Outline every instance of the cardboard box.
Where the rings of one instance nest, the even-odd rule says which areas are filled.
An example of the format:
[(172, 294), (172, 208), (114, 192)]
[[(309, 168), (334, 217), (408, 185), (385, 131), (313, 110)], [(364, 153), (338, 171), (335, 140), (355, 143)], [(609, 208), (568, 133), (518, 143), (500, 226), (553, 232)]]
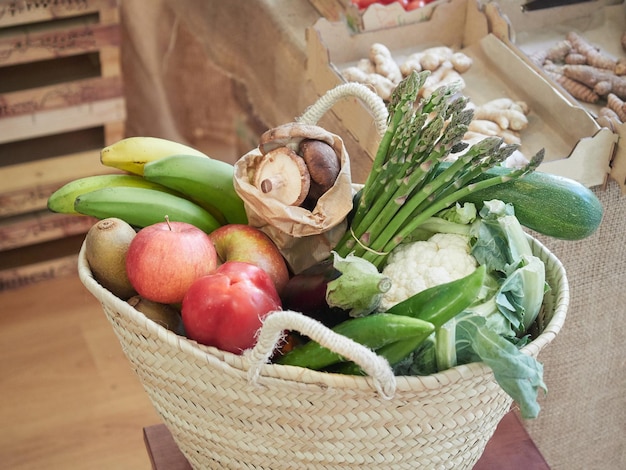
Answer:
[[(617, 58), (626, 57), (625, 53), (621, 46), (620, 37), (626, 29), (626, 3), (618, 0), (589, 0), (564, 6), (528, 11), (522, 10), (523, 1), (518, 0), (503, 2), (491, 2), (486, 4), (487, 14), (490, 18), (492, 32), (518, 52), (532, 65), (531, 56), (563, 40), (568, 32), (574, 31), (580, 34), (589, 42), (610, 56)], [(594, 116), (604, 103), (593, 104), (578, 102)]]
[(371, 31), (424, 21), (429, 19), (435, 6), (441, 3), (446, 3), (450, 0), (436, 0), (416, 10), (406, 11), (400, 3), (394, 2), (386, 5), (379, 3), (374, 3), (362, 11), (350, 0), (308, 0), (323, 17), (332, 22), (343, 22), (354, 32)]
[[(569, 31), (574, 31), (580, 34), (590, 43), (613, 58), (624, 58), (626, 54), (622, 48), (620, 40), (622, 34), (626, 29), (626, 3), (622, 0), (588, 0), (573, 4), (528, 11), (522, 9), (523, 1), (518, 0), (503, 2), (491, 2), (486, 5), (486, 10), (491, 22), (493, 33), (503, 40), (546, 80), (552, 83), (555, 88), (574, 103), (578, 104), (589, 112), (592, 116), (597, 117), (600, 108), (606, 105), (605, 99), (593, 104), (577, 100), (545, 74), (531, 59), (534, 54), (549, 47), (562, 40)], [(621, 186), (622, 194), (626, 195), (626, 124), (616, 125), (614, 131), (619, 137), (610, 164), (609, 176)], [(567, 170), (564, 166), (573, 167), (568, 160), (552, 164), (551, 171), (562, 173)]]
[[(543, 147), (547, 154), (540, 170), (574, 179), (589, 187), (604, 184), (618, 136), (607, 129), (602, 129), (586, 110), (561, 93), (504, 42), (490, 32), (490, 20), (476, 0), (452, 0), (438, 5), (428, 21), (382, 30), (353, 34), (340, 22), (331, 23), (324, 19), (320, 20), (307, 31), (308, 60), (307, 73), (319, 96), (345, 81), (340, 71), (367, 55), (370, 45), (375, 42), (385, 44), (400, 64), (409, 53), (437, 45), (445, 45), (464, 52), (474, 59), (474, 64), (463, 76), (467, 85), (463, 92), (477, 105), (496, 98), (505, 97), (525, 101), (530, 106), (529, 125), (521, 134), (522, 145), (520, 149), (528, 157)], [(379, 140), (371, 113), (359, 100), (355, 99), (339, 103), (331, 110), (361, 144), (371, 159), (377, 148)]]

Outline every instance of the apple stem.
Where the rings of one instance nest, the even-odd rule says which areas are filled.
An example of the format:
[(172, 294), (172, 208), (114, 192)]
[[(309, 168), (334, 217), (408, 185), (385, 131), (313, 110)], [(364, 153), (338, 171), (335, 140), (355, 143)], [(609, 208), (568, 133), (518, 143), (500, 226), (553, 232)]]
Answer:
[(169, 216), (168, 215), (164, 215), (166, 216), (164, 217), (170, 231), (172, 230), (172, 228), (170, 224)]

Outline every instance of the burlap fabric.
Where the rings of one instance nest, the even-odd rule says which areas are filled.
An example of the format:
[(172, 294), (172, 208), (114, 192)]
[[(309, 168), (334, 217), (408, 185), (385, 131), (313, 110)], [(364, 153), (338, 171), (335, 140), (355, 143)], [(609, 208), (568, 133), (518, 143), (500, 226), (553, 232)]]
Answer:
[[(238, 153), (229, 149), (240, 144), (242, 132), (254, 131), (256, 116), (248, 114), (252, 107), (268, 127), (288, 122), (303, 111), (303, 104), (314, 102), (300, 76), (281, 73), (285, 64), (305, 61), (300, 51), (305, 41), (303, 30), (292, 47), (285, 43), (285, 31), (270, 24), (272, 8), (284, 7), (286, 17), (275, 22), (312, 23), (316, 13), (307, 0), (221, 2), (216, 0), (153, 0), (148, 8), (142, 0), (122, 0), (124, 70), (129, 111), (128, 131), (136, 135), (156, 135), (184, 140), (209, 152), (218, 152), (227, 147), (223, 158), (232, 161)], [(596, 469), (619, 470), (626, 468), (626, 351), (625, 330), (626, 290), (623, 285), (626, 278), (626, 201), (616, 184), (612, 183), (605, 189), (596, 189), (606, 211), (601, 229), (590, 238), (576, 243), (538, 237), (565, 264), (570, 284), (571, 301), (566, 323), (560, 334), (539, 357), (545, 365), (545, 377), (550, 393), (541, 399), (542, 410), (538, 419), (525, 423), (551, 468), (558, 470)], [(270, 97), (276, 101), (271, 109), (267, 102)], [(341, 129), (333, 126), (332, 131), (341, 134)], [(273, 36), (276, 44), (267, 46)]]
[(626, 197), (622, 196), (617, 183), (610, 183), (606, 189), (595, 189), (605, 209), (605, 215), (599, 230), (589, 238), (575, 242), (540, 238), (563, 263), (568, 274), (571, 297), (566, 325), (557, 338), (540, 356), (545, 368), (545, 380), (549, 390), (548, 395), (540, 399), (542, 410), (538, 418), (525, 423), (531, 435), (553, 469), (591, 469), (616, 470), (626, 468), (626, 344), (623, 339), (626, 332)]

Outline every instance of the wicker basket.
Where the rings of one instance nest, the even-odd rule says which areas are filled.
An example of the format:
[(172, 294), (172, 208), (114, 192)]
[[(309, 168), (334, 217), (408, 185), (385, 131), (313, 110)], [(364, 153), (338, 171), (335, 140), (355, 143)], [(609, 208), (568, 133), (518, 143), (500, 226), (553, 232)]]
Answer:
[[(251, 356), (239, 356), (196, 344), (161, 327), (100, 286), (93, 278), (85, 259), (83, 246), (79, 259), (79, 275), (86, 288), (100, 301), (125, 353), (154, 405), (183, 453), (195, 469), (250, 468), (266, 469), (397, 468), (460, 469), (472, 467), (482, 454), (498, 423), (511, 407), (512, 400), (497, 384), (490, 369), (482, 363), (463, 365), (427, 377), (394, 377), (391, 399), (376, 391), (376, 381), (371, 377), (343, 376), (281, 365), (261, 364), (257, 380), (250, 381)], [(535, 239), (531, 239), (534, 253), (544, 261), (551, 290), (547, 295), (537, 325), (541, 334), (522, 350), (534, 357), (554, 338), (563, 325), (569, 301), (569, 291), (565, 271), (559, 260)]]

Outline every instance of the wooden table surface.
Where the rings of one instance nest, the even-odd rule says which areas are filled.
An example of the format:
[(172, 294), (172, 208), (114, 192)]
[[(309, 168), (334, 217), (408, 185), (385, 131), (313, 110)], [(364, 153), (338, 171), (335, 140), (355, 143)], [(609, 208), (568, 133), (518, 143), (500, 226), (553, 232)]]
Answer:
[[(473, 469), (475, 470), (550, 470), (548, 465), (514, 412), (509, 412), (499, 424), (494, 435), (487, 445), (484, 453)], [(158, 424), (143, 428), (144, 439), (149, 457), (152, 463), (153, 470), (192, 470), (191, 466), (178, 448), (165, 424)]]

